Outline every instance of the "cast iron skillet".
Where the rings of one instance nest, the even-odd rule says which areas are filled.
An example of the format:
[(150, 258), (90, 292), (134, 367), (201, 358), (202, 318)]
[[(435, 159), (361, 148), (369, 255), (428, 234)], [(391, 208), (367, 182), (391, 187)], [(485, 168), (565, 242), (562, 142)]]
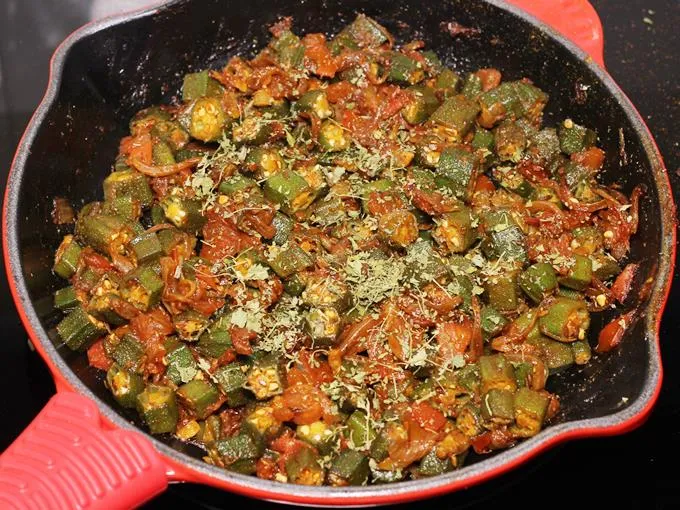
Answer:
[[(136, 505), (163, 490), (169, 481), (197, 481), (255, 497), (293, 503), (336, 505), (364, 505), (403, 502), (459, 489), (502, 473), (551, 446), (568, 439), (622, 433), (640, 424), (651, 410), (659, 391), (662, 377), (658, 338), (659, 322), (671, 280), (675, 250), (674, 209), (670, 186), (658, 151), (639, 114), (600, 66), (602, 53), (601, 26), (586, 0), (513, 0), (577, 38), (593, 58), (553, 30), (522, 11), (498, 0), (444, 0), (435, 2), (380, 0), (301, 0), (296, 2), (195, 0), (178, 0), (164, 7), (94, 23), (72, 34), (54, 54), (49, 88), (22, 138), (12, 167), (3, 209), (3, 240), (9, 280), (17, 307), (32, 340), (52, 371), (59, 391), (36, 420), (0, 458), (0, 502), (6, 506), (123, 507)], [(544, 121), (551, 125), (566, 117), (595, 128), (607, 155), (603, 181), (619, 183), (627, 194), (640, 182), (647, 190), (641, 205), (640, 232), (632, 240), (631, 259), (641, 263), (636, 289), (650, 278), (652, 294), (640, 305), (642, 318), (627, 333), (618, 351), (594, 358), (592, 364), (560, 374), (549, 386), (562, 396), (562, 410), (555, 423), (535, 437), (495, 456), (473, 457), (465, 468), (434, 478), (380, 486), (343, 488), (293, 486), (235, 474), (201, 462), (201, 450), (168, 437), (152, 438), (136, 431), (136, 418), (117, 407), (101, 382), (101, 373), (88, 367), (84, 356), (72, 353), (58, 341), (53, 329), (60, 316), (52, 308), (52, 292), (63, 285), (50, 270), (54, 250), (63, 234), (50, 220), (51, 198), (67, 196), (76, 207), (99, 197), (102, 182), (117, 151), (117, 140), (126, 133), (128, 120), (138, 109), (168, 100), (178, 93), (183, 74), (190, 70), (223, 64), (231, 54), (254, 52), (268, 41), (267, 27), (283, 15), (293, 15), (297, 32), (335, 32), (360, 11), (374, 17), (403, 41), (420, 37), (450, 65), (462, 72), (483, 67), (499, 67), (507, 80), (528, 76), (551, 95)], [(477, 36), (452, 38), (439, 24), (451, 20), (482, 30)], [(593, 336), (612, 315), (605, 314), (594, 319)]]

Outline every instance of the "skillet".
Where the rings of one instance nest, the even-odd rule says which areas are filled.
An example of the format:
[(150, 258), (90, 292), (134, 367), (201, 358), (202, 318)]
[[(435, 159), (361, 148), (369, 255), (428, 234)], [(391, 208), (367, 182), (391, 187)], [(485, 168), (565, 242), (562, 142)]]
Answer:
[[(602, 68), (602, 28), (586, 0), (513, 0), (577, 39), (588, 54), (528, 14), (501, 1), (450, 0), (434, 3), (348, 0), (308, 0), (294, 3), (256, 0), (244, 4), (213, 0), (179, 0), (162, 7), (94, 23), (72, 34), (54, 53), (50, 85), (20, 144), (10, 173), (3, 211), (3, 243), (10, 284), (19, 312), (32, 340), (54, 375), (58, 392), (34, 422), (0, 458), (0, 502), (9, 507), (128, 507), (142, 503), (176, 480), (204, 483), (255, 497), (291, 503), (334, 505), (368, 505), (403, 502), (428, 497), (466, 487), (507, 471), (549, 447), (569, 439), (623, 433), (642, 423), (656, 401), (662, 377), (658, 335), (659, 322), (672, 277), (675, 243), (675, 211), (667, 175), (655, 144), (638, 113)], [(650, 297), (637, 303), (642, 318), (627, 332), (619, 349), (584, 366), (558, 375), (551, 389), (561, 395), (562, 411), (553, 425), (537, 436), (495, 456), (473, 457), (465, 468), (438, 477), (383, 486), (343, 488), (293, 486), (242, 476), (203, 463), (199, 449), (170, 438), (151, 438), (135, 430), (141, 424), (116, 406), (96, 370), (89, 368), (84, 357), (68, 351), (57, 339), (54, 330), (60, 315), (53, 310), (51, 295), (60, 283), (50, 270), (53, 253), (63, 233), (50, 222), (51, 197), (67, 196), (76, 207), (93, 199), (116, 154), (116, 145), (133, 113), (146, 106), (168, 100), (178, 92), (183, 74), (194, 69), (219, 66), (235, 53), (251, 54), (268, 41), (267, 27), (283, 15), (293, 15), (297, 32), (335, 32), (359, 12), (375, 17), (402, 41), (421, 37), (448, 65), (462, 72), (484, 67), (499, 67), (507, 80), (528, 76), (551, 95), (544, 121), (551, 125), (568, 116), (599, 131), (600, 145), (608, 154), (602, 181), (620, 184), (626, 194), (638, 183), (647, 188), (640, 212), (642, 229), (632, 240), (630, 259), (641, 263), (635, 288), (651, 278)], [(452, 21), (481, 30), (477, 35), (453, 38), (439, 23)], [(594, 320), (593, 332), (614, 317), (605, 313)]]

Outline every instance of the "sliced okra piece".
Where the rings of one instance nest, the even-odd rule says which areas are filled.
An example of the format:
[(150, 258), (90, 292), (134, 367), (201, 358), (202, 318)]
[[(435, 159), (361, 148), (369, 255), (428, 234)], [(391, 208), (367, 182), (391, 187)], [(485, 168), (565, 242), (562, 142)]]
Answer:
[(111, 392), (118, 404), (126, 408), (135, 408), (137, 404), (137, 397), (144, 389), (144, 384), (143, 377), (139, 374), (121, 367), (114, 363), (107, 372), (106, 379), (106, 385)]
[(587, 364), (590, 360), (592, 356), (591, 348), (587, 340), (577, 341), (572, 343), (571, 346), (574, 357), (574, 363), (578, 365), (583, 365)]
[(166, 346), (167, 353), (164, 358), (167, 368), (165, 375), (171, 381), (175, 384), (187, 383), (194, 379), (198, 372), (198, 366), (188, 346), (178, 341), (174, 348), (170, 349)]
[(336, 152), (345, 150), (349, 148), (351, 144), (351, 138), (348, 132), (339, 124), (331, 120), (325, 120), (321, 125), (319, 130), (318, 141), (321, 149), (327, 152)]
[(335, 434), (334, 430), (322, 421), (317, 421), (310, 424), (298, 425), (296, 429), (296, 436), (313, 446), (320, 454), (325, 455), (332, 451), (336, 434)]
[(78, 264), (82, 248), (75, 240), (72, 235), (66, 235), (63, 239), (56, 252), (53, 270), (57, 275), (65, 279), (69, 279), (75, 274)]
[(112, 357), (117, 364), (122, 368), (136, 373), (141, 367), (145, 352), (144, 348), (137, 338), (130, 334), (125, 334), (116, 345), (112, 353)]
[(247, 398), (244, 387), (247, 381), (246, 376), (239, 363), (231, 363), (218, 369), (213, 375), (220, 389), (225, 395), (228, 407), (236, 407), (245, 403)]
[(439, 106), (439, 102), (433, 88), (427, 86), (417, 85), (408, 89), (411, 93), (411, 99), (407, 105), (402, 108), (401, 113), (402, 117), (410, 124), (419, 124), (425, 122)]
[(143, 207), (148, 207), (152, 205), (154, 199), (154, 195), (146, 178), (143, 174), (129, 168), (128, 170), (116, 171), (110, 174), (104, 179), (103, 186), (105, 201), (110, 202), (119, 197), (127, 196), (134, 200), (138, 201)]
[(323, 484), (325, 475), (324, 469), (320, 466), (318, 453), (311, 447), (302, 447), (286, 459), (285, 465), (288, 482), (304, 485), (317, 486)]
[(501, 312), (508, 312), (516, 310), (519, 306), (518, 285), (518, 270), (511, 269), (499, 274), (495, 274), (487, 277), (484, 287), (489, 300), (489, 304)]
[(441, 459), (437, 456), (435, 449), (431, 450), (421, 459), (417, 469), (417, 473), (422, 476), (436, 476), (450, 471), (455, 468), (448, 457)]
[(199, 379), (193, 379), (193, 380), (180, 386), (177, 391), (177, 398), (189, 409), (200, 419), (204, 419), (213, 412), (220, 402), (220, 396), (216, 387), (211, 383), (205, 380)]
[(228, 316), (221, 316), (206, 329), (200, 336), (197, 346), (197, 350), (203, 355), (214, 358), (218, 358), (224, 354), (232, 345), (230, 331), (231, 324)]
[(501, 258), (523, 262), (527, 261), (526, 240), (524, 234), (508, 211), (493, 211), (485, 215), (484, 220), (484, 228), (486, 232), (486, 237), (482, 243), (481, 247), (487, 258), (494, 259)]
[(137, 408), (152, 434), (171, 433), (175, 431), (179, 416), (175, 393), (169, 386), (154, 384), (149, 384), (137, 397)]
[(593, 263), (589, 257), (581, 255), (573, 255), (573, 264), (569, 269), (569, 273), (565, 276), (559, 278), (559, 284), (566, 287), (579, 291), (585, 290), (591, 283), (593, 273), (592, 269)]
[(259, 190), (258, 185), (256, 181), (239, 173), (236, 173), (220, 183), (218, 189), (220, 193), (227, 195), (232, 195), (239, 192), (254, 190)]
[(538, 345), (542, 351), (542, 358), (551, 374), (558, 372), (574, 364), (574, 353), (570, 345), (565, 343), (553, 340), (543, 336), (535, 340), (527, 342)]
[(337, 309), (330, 307), (326, 307), (320, 308), (312, 308), (305, 313), (305, 322), (306, 330), (312, 338), (314, 345), (333, 345), (339, 333), (341, 324), (341, 319)]
[(540, 303), (545, 297), (553, 292), (557, 289), (558, 285), (557, 277), (552, 265), (545, 263), (536, 263), (525, 270), (519, 277), (519, 284), (523, 291), (536, 303)]
[(348, 449), (340, 453), (332, 462), (328, 475), (328, 483), (332, 486), (337, 486), (362, 485), (367, 482), (369, 474), (369, 460), (366, 455), (357, 451)]
[(391, 39), (389, 33), (386, 29), (371, 18), (362, 14), (358, 14), (354, 21), (348, 25), (338, 34), (337, 38), (347, 39), (356, 45), (355, 47), (349, 46), (353, 49), (364, 48), (376, 48), (387, 42)]
[(196, 73), (189, 73), (184, 76), (182, 91), (182, 101), (189, 102), (207, 96), (218, 97), (222, 95), (224, 90), (220, 83), (216, 80), (211, 78), (208, 70), (204, 70)]
[(476, 227), (473, 226), (473, 218), (470, 209), (466, 207), (461, 207), (462, 210), (444, 214), (439, 218), (435, 219), (436, 226), (432, 232), (433, 238), (442, 246), (452, 253), (461, 253), (467, 251), (477, 238), (477, 234)]
[(492, 305), (482, 307), (480, 315), (482, 332), (486, 339), (499, 335), (508, 323), (508, 320), (497, 310)]
[(113, 248), (112, 244), (125, 244), (135, 235), (125, 220), (117, 216), (99, 214), (83, 217), (78, 219), (76, 227), (76, 232), (79, 238), (83, 240), (84, 244), (88, 245), (100, 252), (105, 254), (109, 254)]
[(413, 85), (423, 80), (425, 74), (421, 63), (401, 53), (395, 52), (391, 52), (390, 59), (389, 71), (386, 79), (391, 82), (408, 85)]
[(465, 77), (462, 87), (461, 91), (462, 95), (472, 100), (477, 99), (482, 92), (483, 87), (481, 79), (477, 73), (468, 73)]
[(272, 175), (267, 179), (264, 185), (264, 193), (267, 198), (280, 205), (282, 210), (287, 213), (291, 214), (309, 207), (315, 198), (316, 194), (304, 178), (297, 173), (292, 171), (284, 171)]
[(327, 98), (326, 91), (318, 89), (304, 93), (296, 103), (296, 110), (305, 113), (312, 113), (322, 120), (332, 116), (333, 112)]
[(521, 437), (531, 437), (537, 434), (541, 430), (546, 414), (549, 402), (549, 398), (545, 394), (526, 388), (519, 388), (515, 394), (514, 399), (514, 407), (515, 425), (512, 430), (514, 435)]
[(312, 257), (294, 242), (290, 242), (276, 250), (273, 250), (273, 255), (268, 261), (271, 268), (279, 277), (286, 278), (313, 265), (314, 261)]
[(521, 127), (514, 122), (503, 122), (495, 129), (494, 136), (495, 151), (501, 161), (509, 161), (515, 163), (519, 162), (523, 156), (527, 143), (527, 139), (525, 134)]
[(202, 314), (194, 310), (187, 310), (178, 314), (173, 317), (173, 325), (180, 339), (192, 342), (198, 340), (199, 338), (208, 326), (209, 318)]
[(75, 350), (82, 351), (86, 349), (92, 341), (106, 334), (106, 325), (86, 312), (82, 305), (76, 305), (57, 326), (56, 330), (60, 338), (70, 349)]
[(282, 424), (274, 415), (274, 410), (273, 406), (265, 404), (255, 406), (253, 410), (247, 415), (242, 424), (241, 432), (250, 436), (258, 446), (264, 446), (281, 432)]
[(278, 57), (279, 61), (284, 67), (291, 68), (298, 68), (303, 64), (304, 51), (304, 47), (301, 42), (299, 37), (289, 30), (285, 30), (273, 41), (272, 46)]
[(245, 167), (249, 172), (254, 172), (259, 179), (265, 179), (273, 175), (282, 171), (285, 167), (285, 162), (277, 150), (259, 147), (250, 151), (244, 162)]
[(153, 164), (159, 166), (172, 165), (176, 163), (175, 157), (170, 145), (161, 139), (157, 139), (153, 144), (152, 149), (152, 154)]
[(437, 175), (445, 179), (440, 182), (452, 191), (456, 197), (463, 199), (467, 197), (467, 191), (469, 183), (473, 176), (477, 165), (474, 154), (463, 149), (450, 147), (441, 153), (437, 166)]
[(488, 355), (481, 356), (478, 361), (481, 380), (481, 387), (483, 394), (492, 389), (498, 389), (507, 390), (513, 392), (516, 388), (516, 382), (512, 364), (501, 354)]
[(124, 220), (132, 221), (136, 221), (140, 218), (142, 210), (141, 203), (137, 200), (128, 195), (119, 196), (110, 201), (104, 201), (102, 208), (102, 213), (119, 217)]
[(205, 142), (210, 142), (218, 140), (222, 134), (229, 121), (219, 98), (211, 97), (201, 97), (193, 102), (189, 108), (188, 115), (188, 129), (191, 136), (196, 139)]
[(202, 204), (201, 200), (183, 198), (175, 195), (169, 195), (162, 199), (160, 204), (168, 221), (178, 228), (191, 233), (199, 232), (205, 223), (206, 219), (202, 214)]
[(545, 335), (556, 340), (563, 342), (572, 342), (578, 340), (583, 340), (590, 324), (590, 320), (585, 301), (559, 297), (558, 296), (549, 307), (546, 314), (539, 318), (539, 329)]
[(571, 119), (567, 119), (558, 126), (557, 130), (557, 134), (559, 141), (561, 151), (566, 154), (570, 155), (584, 150), (594, 145), (597, 140), (597, 134), (592, 130), (584, 127), (575, 123)]
[(479, 110), (478, 104), (462, 95), (458, 95), (446, 99), (445, 102), (434, 111), (429, 120), (436, 123), (444, 125), (452, 129), (457, 139), (460, 140), (467, 134), (474, 125), (475, 119)]
[(131, 240), (130, 245), (136, 257), (137, 261), (141, 264), (158, 259), (162, 255), (163, 251), (161, 244), (156, 233), (154, 232), (145, 232)]
[(445, 99), (456, 94), (461, 81), (460, 76), (450, 69), (443, 69), (436, 78), (434, 86), (442, 94)]
[(376, 433), (371, 424), (369, 416), (363, 410), (355, 410), (350, 416), (347, 421), (347, 436), (355, 447), (364, 450), (375, 439)]
[(483, 421), (481, 411), (478, 407), (472, 404), (467, 404), (461, 409), (456, 418), (456, 425), (459, 430), (468, 437), (474, 437), (483, 432)]
[(283, 383), (280, 369), (278, 359), (275, 355), (270, 355), (256, 361), (250, 369), (247, 375), (247, 387), (255, 396), (259, 400), (263, 400), (268, 399), (283, 392)]
[(80, 302), (78, 298), (75, 289), (71, 286), (70, 286), (57, 290), (54, 294), (54, 306), (59, 310), (63, 311), (67, 311), (72, 309), (76, 307)]
[(224, 439), (216, 441), (215, 445), (218, 452), (224, 459), (227, 464), (232, 464), (240, 460), (251, 459), (256, 459), (261, 455), (263, 448), (256, 443), (248, 434), (241, 433), (234, 436)]
[(233, 126), (232, 131), (232, 137), (234, 142), (238, 145), (245, 144), (260, 145), (266, 142), (269, 138), (272, 131), (272, 122), (254, 115), (245, 118), (242, 122)]
[(481, 408), (482, 416), (485, 420), (494, 424), (503, 425), (510, 424), (514, 419), (514, 394), (512, 390), (493, 388), (485, 393), (482, 397), (481, 404)]
[(139, 267), (130, 274), (126, 285), (122, 290), (122, 295), (127, 301), (140, 310), (145, 311), (156, 305), (160, 301), (164, 287), (163, 281), (151, 265), (138, 266)]

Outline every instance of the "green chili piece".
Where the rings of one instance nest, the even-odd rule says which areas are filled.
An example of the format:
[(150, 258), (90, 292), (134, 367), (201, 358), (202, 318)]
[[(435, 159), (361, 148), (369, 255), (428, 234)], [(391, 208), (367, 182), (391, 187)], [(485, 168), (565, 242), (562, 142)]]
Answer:
[(137, 408), (152, 434), (170, 433), (175, 431), (179, 416), (175, 393), (170, 387), (156, 384), (149, 384), (137, 397)]
[(53, 270), (57, 275), (65, 279), (69, 279), (75, 274), (80, 256), (81, 251), (81, 247), (74, 239), (73, 235), (66, 235), (62, 241), (56, 252)]
[(86, 349), (92, 341), (106, 334), (106, 328), (104, 324), (87, 313), (82, 305), (78, 305), (70, 311), (66, 317), (57, 325), (56, 330), (60, 338), (70, 349), (82, 351)]

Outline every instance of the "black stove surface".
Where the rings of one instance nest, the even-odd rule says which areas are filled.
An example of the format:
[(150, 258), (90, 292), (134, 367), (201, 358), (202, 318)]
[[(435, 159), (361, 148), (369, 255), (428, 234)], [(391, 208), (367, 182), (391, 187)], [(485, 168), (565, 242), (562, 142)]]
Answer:
[[(476, 487), (447, 496), (419, 503), (418, 507), (441, 508), (537, 508), (551, 505), (556, 507), (580, 505), (586, 507), (660, 509), (680, 508), (680, 468), (678, 464), (680, 440), (680, 344), (676, 340), (680, 330), (676, 314), (680, 312), (680, 275), (676, 277), (661, 330), (664, 382), (659, 401), (648, 421), (636, 431), (618, 437), (593, 439), (570, 443), (546, 453), (509, 474)], [(676, 0), (591, 0), (603, 21), (605, 33), (605, 59), (608, 70), (645, 118), (660, 147), (672, 181), (676, 202), (680, 199), (680, 138), (677, 133), (680, 122), (680, 66), (679, 49), (680, 2)], [(42, 97), (47, 79), (49, 58), (56, 45), (74, 29), (93, 18), (150, 4), (148, 0), (3, 0), (0, 4), (0, 189), (3, 189), (15, 147), (32, 112)], [(43, 362), (29, 347), (26, 334), (17, 315), (4, 277), (0, 277), (0, 372), (2, 376), (4, 411), (0, 420), (0, 448), (4, 450), (38, 412), (54, 392), (54, 384)], [(258, 509), (279, 507), (202, 486), (184, 484), (175, 485), (144, 508), (220, 508), (227, 505)]]

